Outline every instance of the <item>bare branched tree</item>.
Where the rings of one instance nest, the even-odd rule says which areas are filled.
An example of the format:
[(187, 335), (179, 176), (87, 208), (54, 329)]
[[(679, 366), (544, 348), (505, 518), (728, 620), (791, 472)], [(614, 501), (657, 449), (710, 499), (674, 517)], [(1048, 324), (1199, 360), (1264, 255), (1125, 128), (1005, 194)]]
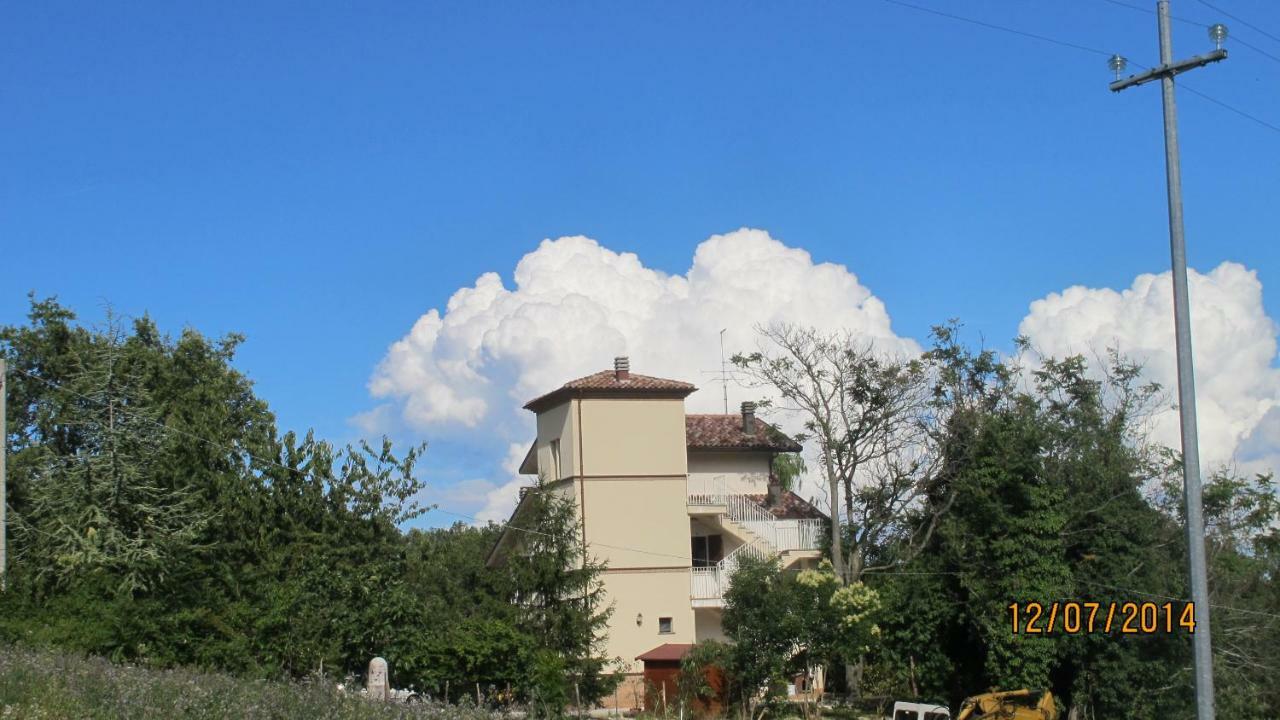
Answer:
[(988, 352), (973, 354), (957, 343), (955, 324), (934, 328), (935, 347), (917, 358), (893, 357), (846, 333), (825, 334), (815, 329), (786, 324), (757, 327), (761, 345), (755, 353), (734, 355), (733, 360), (752, 387), (773, 389), (782, 399), (778, 409), (799, 414), (805, 432), (797, 439), (815, 441), (819, 471), (826, 485), (832, 514), (832, 558), (837, 574), (847, 582), (856, 582), (864, 573), (905, 562), (923, 549), (950, 503), (949, 493), (938, 481), (955, 452), (952, 422), (959, 415), (976, 418), (979, 404), (990, 404), (1008, 382), (1009, 371)]
[[(903, 510), (919, 498), (934, 462), (928, 439), (930, 384), (925, 364), (917, 359), (905, 360), (879, 355), (869, 343), (858, 343), (850, 334), (825, 335), (813, 329), (789, 325), (760, 327), (761, 349), (748, 355), (736, 354), (732, 361), (743, 370), (751, 386), (773, 388), (782, 398), (782, 408), (800, 414), (805, 432), (799, 439), (816, 441), (820, 472), (827, 486), (832, 516), (832, 555), (837, 574), (847, 581), (857, 580), (866, 568), (869, 546), (882, 541), (903, 519)], [(849, 525), (847, 548), (840, 517)]]

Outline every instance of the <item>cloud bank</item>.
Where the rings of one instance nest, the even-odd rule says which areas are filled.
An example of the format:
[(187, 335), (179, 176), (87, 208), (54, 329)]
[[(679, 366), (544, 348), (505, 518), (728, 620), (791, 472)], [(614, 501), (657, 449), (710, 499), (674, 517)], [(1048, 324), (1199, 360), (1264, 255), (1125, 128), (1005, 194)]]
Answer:
[[(610, 367), (614, 355), (629, 355), (634, 372), (689, 380), (703, 387), (712, 383), (705, 371), (720, 367), (719, 332), (724, 328), (727, 351), (754, 346), (753, 326), (774, 321), (801, 321), (829, 328), (849, 328), (894, 350), (918, 352), (915, 342), (894, 335), (885, 306), (843, 266), (815, 262), (807, 252), (786, 246), (763, 231), (746, 229), (712, 237), (699, 245), (688, 273), (673, 276), (645, 267), (634, 253), (617, 253), (584, 236), (545, 240), (515, 266), (513, 289), (507, 289), (497, 273), (487, 273), (451, 297), (443, 314), (433, 309), (421, 317), (406, 336), (392, 345), (369, 384), (373, 397), (400, 402), (404, 420), (418, 429), (453, 423), (474, 428), (569, 379)], [(709, 412), (721, 406), (720, 394), (703, 391), (691, 397), (690, 408)]]
[[(1272, 366), (1277, 352), (1277, 325), (1263, 310), (1262, 285), (1254, 271), (1227, 261), (1207, 274), (1188, 271), (1201, 458), (1204, 469), (1235, 462), (1244, 471), (1260, 470), (1280, 449), (1280, 370)], [(1144, 367), (1146, 377), (1160, 383), (1176, 403), (1177, 379), (1170, 272), (1139, 275), (1127, 290), (1075, 286), (1033, 302), (1019, 329), (1043, 355), (1059, 357), (1077, 353), (1102, 357), (1108, 348), (1115, 348)], [(1169, 407), (1154, 417), (1152, 440), (1176, 448), (1180, 446), (1177, 410)]]
[[(727, 353), (757, 346), (753, 327), (781, 320), (813, 325), (827, 331), (848, 330), (890, 353), (915, 354), (922, 349), (917, 341), (894, 333), (886, 307), (846, 266), (815, 262), (807, 251), (786, 245), (761, 230), (745, 229), (711, 237), (698, 245), (686, 274), (668, 274), (645, 266), (634, 253), (618, 253), (582, 236), (545, 240), (516, 264), (511, 288), (493, 271), (454, 293), (443, 312), (431, 308), (388, 351), (369, 381), (370, 394), (382, 404), (353, 420), (360, 427), (384, 427), (397, 421), (418, 432), (437, 433), (449, 427), (488, 436), (504, 459), (501, 478), (468, 481), (465, 488), (447, 489), (440, 496), (476, 503), (480, 520), (505, 520), (523, 481), (514, 474), (533, 431), (532, 416), (519, 408), (526, 401), (575, 377), (610, 367), (614, 355), (630, 355), (633, 372), (687, 380), (701, 387), (687, 402), (690, 412), (721, 412), (719, 377), (721, 328)], [(1277, 328), (1262, 307), (1262, 286), (1255, 273), (1235, 263), (1225, 263), (1206, 275), (1190, 274), (1203, 453), (1206, 465), (1239, 460), (1244, 468), (1276, 461), (1280, 444), (1280, 372), (1274, 368)], [(1112, 346), (1144, 364), (1149, 378), (1174, 389), (1175, 379), (1169, 274), (1138, 276), (1127, 290), (1073, 287), (1032, 302), (1018, 330), (1046, 355), (1100, 354)], [(1177, 446), (1176, 412), (1165, 411), (1156, 419), (1154, 440)], [(763, 394), (730, 386), (730, 407)]]

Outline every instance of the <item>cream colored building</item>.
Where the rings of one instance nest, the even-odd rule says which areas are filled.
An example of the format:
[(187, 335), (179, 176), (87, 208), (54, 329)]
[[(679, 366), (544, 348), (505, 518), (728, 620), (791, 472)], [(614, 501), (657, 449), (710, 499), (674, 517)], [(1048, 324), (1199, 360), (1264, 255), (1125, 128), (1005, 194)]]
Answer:
[[(614, 369), (579, 378), (533, 400), (524, 407), (537, 415), (537, 437), (519, 471), (541, 476), (550, 487), (575, 501), (587, 554), (607, 564), (602, 581), (613, 610), (608, 629), (608, 657), (620, 659), (628, 677), (618, 699), (623, 707), (639, 707), (642, 664), (636, 657), (664, 645), (686, 646), (707, 638), (722, 639), (721, 622), (724, 590), (737, 560), (745, 555), (778, 556), (785, 567), (816, 563), (824, 516), (809, 503), (770, 483), (772, 460), (777, 453), (799, 451), (800, 445), (755, 416), (752, 404), (744, 402), (742, 414), (689, 415), (683, 401), (696, 389), (692, 384), (630, 373), (628, 358), (616, 358)], [(510, 529), (494, 550), (495, 563), (519, 537)]]

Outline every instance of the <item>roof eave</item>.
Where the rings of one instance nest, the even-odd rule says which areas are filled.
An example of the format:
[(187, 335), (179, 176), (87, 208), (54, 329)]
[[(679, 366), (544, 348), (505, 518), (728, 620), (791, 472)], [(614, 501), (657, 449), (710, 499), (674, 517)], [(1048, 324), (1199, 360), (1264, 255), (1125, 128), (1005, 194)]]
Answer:
[(683, 400), (696, 389), (665, 390), (576, 388), (561, 388), (527, 402), (523, 408), (536, 413), (574, 399), (638, 399)]
[(687, 449), (693, 451), (711, 451), (715, 452), (736, 451), (777, 452), (800, 452), (803, 448), (798, 445), (687, 445)]

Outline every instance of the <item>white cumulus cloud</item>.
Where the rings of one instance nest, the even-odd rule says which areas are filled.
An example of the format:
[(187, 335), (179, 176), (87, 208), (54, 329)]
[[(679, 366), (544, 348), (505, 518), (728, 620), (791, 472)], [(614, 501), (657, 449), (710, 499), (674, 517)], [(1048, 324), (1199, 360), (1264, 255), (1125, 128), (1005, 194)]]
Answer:
[[(1275, 455), (1280, 444), (1266, 441), (1280, 439), (1280, 369), (1273, 367), (1277, 349), (1277, 327), (1262, 306), (1262, 286), (1255, 272), (1227, 261), (1207, 274), (1188, 271), (1201, 456), (1204, 469), (1237, 462), (1242, 470), (1262, 469), (1258, 462)], [(1124, 355), (1144, 365), (1146, 376), (1166, 387), (1170, 398), (1176, 401), (1176, 365), (1170, 272), (1139, 275), (1127, 290), (1075, 286), (1033, 302), (1019, 329), (1042, 354), (1059, 357), (1077, 353), (1102, 357), (1108, 348), (1118, 348)], [(1153, 420), (1153, 440), (1174, 448), (1180, 447), (1177, 411), (1165, 408)]]
[[(633, 372), (683, 379), (707, 386), (705, 371), (719, 367), (719, 331), (726, 328), (726, 350), (754, 348), (754, 325), (776, 321), (811, 323), (830, 330), (848, 329), (895, 352), (918, 352), (918, 345), (893, 333), (885, 306), (842, 265), (815, 263), (807, 252), (784, 245), (761, 230), (746, 229), (712, 237), (698, 246), (691, 269), (684, 275), (670, 275), (645, 267), (634, 253), (615, 253), (589, 238), (575, 236), (546, 241), (519, 261), (510, 290), (496, 273), (487, 273), (451, 297), (443, 314), (433, 308), (417, 321), (409, 334), (392, 345), (369, 384), (373, 397), (401, 401), (405, 421), (420, 429), (447, 422), (474, 427), (570, 379), (610, 367), (614, 355), (630, 355)], [(719, 394), (703, 392), (691, 398), (691, 409), (709, 411), (719, 406)]]
[[(451, 297), (443, 313), (433, 308), (420, 318), (407, 335), (392, 345), (368, 384), (373, 397), (397, 404), (404, 421), (421, 431), (450, 424), (513, 435), (505, 441), (526, 443), (533, 424), (519, 405), (573, 378), (609, 368), (615, 355), (629, 355), (633, 372), (687, 380), (705, 388), (688, 399), (689, 411), (714, 412), (723, 409), (718, 379), (705, 371), (720, 367), (720, 330), (725, 329), (725, 351), (755, 349), (755, 325), (787, 320), (831, 330), (849, 330), (888, 352), (913, 355), (921, 350), (914, 341), (894, 334), (886, 308), (844, 265), (815, 262), (807, 251), (787, 246), (761, 230), (745, 229), (708, 238), (698, 246), (688, 272), (671, 275), (645, 266), (635, 254), (615, 252), (584, 236), (546, 240), (518, 262), (510, 289), (497, 273), (486, 273)], [(516, 497), (519, 480), (495, 486), (481, 519), (504, 517)], [(760, 390), (731, 390), (730, 403), (760, 397)], [(512, 449), (506, 463), (512, 473), (520, 459)]]
[[(486, 273), (452, 295), (443, 311), (431, 308), (387, 352), (368, 383), (371, 394), (382, 404), (351, 421), (359, 427), (383, 428), (395, 422), (437, 436), (465, 430), (505, 454), (495, 478), (471, 480), (440, 497), (477, 506), (480, 521), (505, 520), (526, 480), (515, 474), (533, 433), (533, 418), (520, 405), (570, 379), (611, 367), (614, 355), (629, 355), (633, 372), (687, 380), (703, 387), (686, 402), (690, 412), (719, 412), (722, 407), (718, 375), (722, 328), (727, 352), (756, 348), (755, 326), (779, 321), (813, 325), (824, 331), (847, 331), (889, 353), (911, 356), (922, 349), (915, 340), (895, 335), (885, 305), (844, 265), (815, 262), (808, 252), (782, 243), (763, 230), (745, 229), (711, 237), (698, 245), (688, 271), (672, 275), (646, 266), (636, 254), (615, 252), (584, 236), (547, 239), (517, 263), (509, 287), (498, 273)], [(1237, 263), (1224, 263), (1208, 274), (1190, 273), (1202, 455), (1206, 468), (1235, 461), (1243, 471), (1267, 469), (1280, 460), (1280, 370), (1276, 370), (1277, 326), (1265, 313), (1258, 275)], [(1167, 273), (1139, 275), (1127, 289), (1072, 287), (1035, 301), (1018, 328), (1042, 353), (1059, 357), (1079, 353), (1100, 358), (1112, 346), (1145, 365), (1147, 375), (1173, 392), (1176, 388), (1170, 284)], [(1153, 440), (1178, 447), (1177, 413), (1166, 408), (1155, 417)], [(764, 393), (730, 386), (730, 406)]]

